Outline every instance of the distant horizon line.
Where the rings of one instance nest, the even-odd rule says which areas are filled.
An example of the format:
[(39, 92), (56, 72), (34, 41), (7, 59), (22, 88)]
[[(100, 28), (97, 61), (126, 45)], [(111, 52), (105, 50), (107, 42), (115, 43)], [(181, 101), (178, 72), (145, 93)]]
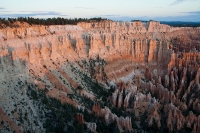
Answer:
[(24, 17), (21, 16), (17, 17), (0, 17), (0, 19), (4, 19), (8, 20), (8, 18), (16, 19), (19, 18), (28, 18), (41, 19), (45, 19), (43, 20), (56, 18), (71, 19), (86, 19), (91, 20), (89, 19), (99, 18), (107, 20), (117, 21), (121, 22), (119, 21), (128, 22), (138, 21), (145, 22), (151, 21), (160, 22), (185, 22), (196, 23), (200, 23), (200, 21), (183, 21), (179, 20), (181, 21), (174, 20), (176, 21), (170, 20), (155, 20), (151, 19), (147, 20), (138, 19), (128, 20), (129, 21), (125, 20), (118, 20), (102, 17), (91, 17), (89, 18), (90, 17), (86, 18), (82, 17), (84, 18), (76, 17), (72, 18), (60, 17), (54, 17), (44, 18), (30, 17), (31, 16)]

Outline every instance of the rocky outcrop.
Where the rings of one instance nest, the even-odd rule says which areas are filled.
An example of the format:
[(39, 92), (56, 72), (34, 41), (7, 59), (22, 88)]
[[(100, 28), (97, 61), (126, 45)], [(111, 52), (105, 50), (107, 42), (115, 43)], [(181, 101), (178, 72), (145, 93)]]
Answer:
[(97, 103), (93, 105), (92, 110), (95, 114), (96, 115), (100, 117), (102, 117), (103, 114), (102, 113), (100, 105)]
[(151, 73), (149, 68), (147, 67), (146, 66), (145, 74), (145, 78), (149, 80), (151, 80)]
[(85, 124), (84, 116), (82, 114), (78, 113), (77, 115), (76, 113), (76, 120), (81, 124)]
[(192, 129), (193, 131), (197, 133), (199, 128), (199, 124), (198, 126), (199, 121), (199, 117), (196, 117), (191, 110), (188, 115), (189, 116), (183, 116), (180, 110), (179, 110), (172, 104), (170, 104), (165, 106), (165, 111), (168, 115), (167, 116), (167, 121), (166, 119), (167, 124), (167, 128), (168, 127), (170, 132), (171, 132), (175, 129), (179, 130), (185, 126), (188, 128)]
[(103, 117), (105, 120), (106, 124), (109, 124), (115, 121), (117, 122), (117, 125), (120, 132), (123, 132), (123, 129), (130, 131), (134, 130), (133, 129), (132, 126), (131, 117), (127, 117), (125, 118), (121, 116), (119, 117), (115, 114), (112, 113), (108, 107), (106, 107), (103, 109), (99, 108), (99, 105), (98, 104), (94, 104), (93, 107), (93, 111), (95, 114), (96, 115), (100, 117)]
[(94, 123), (88, 122), (90, 123), (86, 123), (88, 130), (89, 128), (92, 132), (97, 133), (96, 130), (97, 126), (96, 123)]
[(76, 119), (79, 123), (79, 124), (83, 125), (86, 124), (87, 128), (91, 131), (95, 133), (96, 133), (96, 129), (97, 127), (96, 123), (89, 122), (85, 122), (84, 117), (85, 116), (80, 113), (79, 113), (77, 114), (76, 115)]
[(132, 127), (131, 118), (129, 117), (125, 117), (127, 118), (119, 117), (121, 118), (117, 118), (117, 121), (116, 119), (118, 128), (121, 132), (123, 132), (123, 128), (127, 129), (128, 131), (132, 131)]

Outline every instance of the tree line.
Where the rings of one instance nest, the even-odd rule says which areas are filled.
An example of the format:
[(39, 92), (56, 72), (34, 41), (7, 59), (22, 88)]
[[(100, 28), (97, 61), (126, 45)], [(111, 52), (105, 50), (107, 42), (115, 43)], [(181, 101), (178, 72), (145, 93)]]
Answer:
[(4, 24), (4, 25), (8, 26), (13, 23), (17, 21), (22, 22), (20, 23), (25, 22), (26, 22), (30, 24), (31, 26), (32, 24), (39, 25), (67, 25), (65, 24), (77, 25), (77, 23), (82, 22), (87, 22), (96, 21), (98, 22), (104, 20), (108, 20), (105, 18), (101, 18), (101, 17), (86, 19), (88, 18), (63, 18), (59, 17), (55, 18), (51, 18), (45, 19), (41, 18), (25, 17), (19, 17), (17, 18), (10, 18), (6, 19), (4, 18), (0, 18), (0, 25)]

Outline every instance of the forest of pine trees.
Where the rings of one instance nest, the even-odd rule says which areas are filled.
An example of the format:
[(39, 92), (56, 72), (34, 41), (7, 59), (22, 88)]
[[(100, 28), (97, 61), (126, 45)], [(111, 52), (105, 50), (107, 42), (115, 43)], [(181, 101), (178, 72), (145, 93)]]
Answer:
[(72, 18), (74, 19), (68, 18), (70, 19), (66, 18), (59, 18), (61, 17), (55, 18), (50, 18), (46, 19), (40, 18), (24, 17), (19, 17), (17, 18), (10, 18), (6, 19), (4, 18), (0, 18), (0, 25), (2, 24), (6, 24), (4, 25), (8, 26), (13, 23), (17, 21), (22, 22), (26, 22), (30, 24), (31, 26), (32, 24), (39, 25), (64, 25), (68, 24), (75, 25), (79, 22), (83, 22), (98, 21), (107, 20), (107, 19), (99, 17), (97, 18), (89, 18), (91, 19), (83, 18)]

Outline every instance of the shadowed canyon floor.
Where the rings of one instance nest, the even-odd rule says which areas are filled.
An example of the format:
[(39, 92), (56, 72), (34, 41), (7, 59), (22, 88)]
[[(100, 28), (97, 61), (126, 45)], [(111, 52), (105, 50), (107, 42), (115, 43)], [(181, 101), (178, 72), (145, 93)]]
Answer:
[(81, 22), (76, 25), (66, 25), (38, 26), (23, 24), (17, 28), (9, 27), (0, 30), (0, 132), (35, 132), (39, 133), (48, 132), (127, 132), (160, 132), (164, 133), (171, 132), (189, 132), (200, 133), (200, 86), (199, 82), (200, 70), (200, 27), (195, 28), (185, 27), (173, 27), (152, 21), (146, 22), (135, 21), (133, 22), (115, 22), (106, 20), (99, 22)]

